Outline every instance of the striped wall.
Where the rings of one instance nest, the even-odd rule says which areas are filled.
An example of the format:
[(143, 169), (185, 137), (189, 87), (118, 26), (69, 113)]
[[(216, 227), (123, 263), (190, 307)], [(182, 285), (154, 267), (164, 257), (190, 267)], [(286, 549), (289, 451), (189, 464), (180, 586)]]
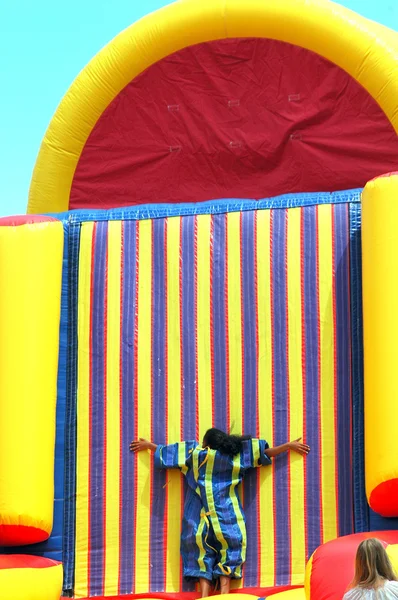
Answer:
[(129, 453), (129, 441), (140, 436), (162, 443), (200, 438), (208, 427), (214, 426), (264, 437), (274, 446), (302, 435), (313, 449), (306, 461), (298, 456), (278, 456), (272, 467), (260, 469), (247, 477), (242, 492), (248, 526), (248, 555), (241, 586), (265, 586), (302, 583), (306, 559), (320, 543), (354, 530), (351, 476), (351, 388), (349, 224), (349, 204), (328, 205), (141, 220), (86, 222), (81, 226), (78, 297), (78, 349), (75, 592), (78, 597), (190, 589), (182, 580), (179, 552), (179, 536), (184, 488), (179, 473), (154, 472), (151, 457), (147, 452), (136, 457)]

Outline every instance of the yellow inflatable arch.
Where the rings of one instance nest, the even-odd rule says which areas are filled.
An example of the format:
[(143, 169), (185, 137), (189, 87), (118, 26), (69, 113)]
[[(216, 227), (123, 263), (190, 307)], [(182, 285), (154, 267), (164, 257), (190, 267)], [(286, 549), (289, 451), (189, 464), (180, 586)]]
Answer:
[(361, 84), (378, 103), (398, 132), (398, 34), (357, 15), (353, 12), (327, 0), (246, 0), (180, 0), (144, 18), (121, 33), (104, 48), (77, 77), (59, 106), (44, 138), (33, 175), (28, 206), (28, 213), (57, 212), (68, 210), (70, 191), (75, 170), (86, 141), (97, 121), (109, 104), (127, 84), (146, 69), (161, 59), (179, 50), (198, 43), (229, 38), (258, 37), (288, 42), (314, 52), (339, 66)]

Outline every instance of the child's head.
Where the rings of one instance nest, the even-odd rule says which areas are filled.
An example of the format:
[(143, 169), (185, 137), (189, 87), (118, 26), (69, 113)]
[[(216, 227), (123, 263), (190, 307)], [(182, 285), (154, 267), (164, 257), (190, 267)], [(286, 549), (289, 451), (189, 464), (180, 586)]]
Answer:
[(385, 580), (393, 581), (397, 580), (390, 561), (383, 544), (377, 538), (370, 538), (361, 542), (357, 550), (355, 566), (355, 574), (353, 582), (353, 587), (359, 586), (369, 588), (376, 588), (383, 584)]
[(207, 430), (203, 439), (203, 447), (208, 447), (215, 450), (219, 450), (221, 453), (234, 456), (242, 450), (242, 441), (245, 440), (250, 439), (251, 436), (245, 436), (229, 435), (221, 430), (212, 427), (211, 429)]

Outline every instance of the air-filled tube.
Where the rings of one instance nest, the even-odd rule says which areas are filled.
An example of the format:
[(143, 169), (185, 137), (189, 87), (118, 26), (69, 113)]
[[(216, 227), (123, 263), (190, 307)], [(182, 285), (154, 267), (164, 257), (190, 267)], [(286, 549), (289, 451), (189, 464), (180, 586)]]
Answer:
[(63, 224), (57, 220), (44, 217), (20, 217), (11, 219), (0, 219), (0, 471), (0, 545), (22, 545), (47, 540), (52, 528), (54, 493), (54, 454), (56, 395), (63, 244)]
[(398, 516), (398, 451), (396, 422), (398, 390), (398, 190), (398, 174), (393, 174), (370, 181), (365, 188), (362, 197), (363, 308), (364, 323), (365, 405), (365, 464), (366, 490), (369, 503), (372, 509), (381, 515), (387, 517)]

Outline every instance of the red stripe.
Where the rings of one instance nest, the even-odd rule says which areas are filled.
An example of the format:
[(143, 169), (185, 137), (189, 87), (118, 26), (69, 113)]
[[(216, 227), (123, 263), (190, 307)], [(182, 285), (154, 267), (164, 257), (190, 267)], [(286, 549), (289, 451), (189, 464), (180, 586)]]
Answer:
[(91, 263), (90, 286), (90, 290), (89, 333), (89, 343), (90, 347), (89, 352), (89, 430), (89, 450), (88, 473), (88, 527), (89, 533), (87, 541), (87, 575), (88, 589), (90, 593), (91, 567), (91, 546), (90, 542), (91, 538), (91, 492), (90, 494), (91, 486), (91, 468), (92, 450), (93, 446), (92, 441), (92, 390), (93, 386), (92, 351), (92, 338), (93, 334), (92, 321), (93, 321), (92, 314), (94, 287), (94, 261), (97, 223), (94, 223), (93, 227), (91, 251)]
[[(286, 370), (287, 410), (287, 428), (289, 439), (290, 437), (290, 381), (289, 358), (289, 286), (288, 274), (289, 270), (288, 255), (288, 250), (289, 238), (288, 240), (289, 230), (288, 224), (289, 218), (289, 210), (285, 208), (285, 282), (286, 304), (285, 308), (286, 322)], [(291, 467), (290, 454), (287, 461), (287, 475), (288, 503), (289, 509), (286, 516), (288, 522), (289, 540), (288, 539), (289, 549), (288, 553), (289, 557), (289, 569), (288, 571), (291, 578), (292, 570), (292, 551), (291, 528)]]
[(225, 333), (226, 351), (225, 353), (226, 359), (226, 417), (227, 431), (230, 432), (231, 425), (230, 416), (230, 382), (229, 345), (229, 321), (228, 298), (229, 285), (228, 268), (228, 214), (225, 214), (225, 285), (225, 295), (224, 299), (225, 303)]
[(213, 263), (214, 243), (213, 245), (214, 237), (214, 215), (211, 215), (210, 228), (210, 342), (211, 364), (211, 386), (212, 408), (212, 415), (211, 428), (214, 424), (215, 406), (214, 378), (214, 334), (213, 311)]
[[(124, 277), (124, 221), (121, 224), (121, 255), (120, 278), (120, 350), (119, 373), (119, 406), (120, 440), (123, 441), (123, 412), (122, 408), (123, 388), (123, 380), (122, 376), (123, 368), (123, 329), (122, 325), (123, 319), (123, 299)], [(119, 457), (119, 507), (122, 506), (123, 480), (122, 455), (123, 451), (122, 444), (120, 444)], [(122, 557), (122, 519), (120, 513), (119, 526), (119, 557)], [(118, 583), (118, 592), (120, 595), (121, 591), (120, 585), (121, 583), (121, 563), (119, 558)]]
[[(183, 282), (182, 278), (183, 268), (182, 250), (183, 228), (183, 218), (180, 216), (180, 224), (179, 233), (180, 237), (179, 248), (179, 311), (180, 333), (180, 400), (181, 404), (180, 411), (180, 441), (184, 440), (183, 422), (184, 408), (184, 395), (183, 391), (184, 381), (183, 342), (183, 338), (182, 334), (183, 330), (183, 314), (182, 310), (183, 296)], [(182, 481), (181, 486), (180, 507), (181, 515), (183, 515), (184, 509), (184, 484)], [(180, 590), (183, 590), (184, 581), (183, 574), (182, 558), (180, 555)]]
[[(350, 471), (352, 474), (353, 445), (353, 425), (352, 421), (353, 417), (353, 408), (352, 385), (352, 335), (349, 336), (350, 344), (350, 353), (349, 372), (350, 394), (350, 409), (349, 413), (350, 417), (350, 429), (349, 427), (350, 435)], [(347, 224), (345, 230), (348, 234), (347, 245), (348, 250), (347, 255), (347, 280), (348, 298), (351, 298), (351, 265), (350, 244), (349, 229), (350, 225), (349, 208), (348, 202), (346, 205), (346, 212)], [(348, 326), (351, 335), (351, 308), (349, 305), (348, 316)], [(355, 523), (354, 510), (354, 505), (352, 502), (352, 522)]]
[[(319, 418), (321, 423), (321, 391), (322, 385), (321, 374), (321, 334), (320, 327), (321, 319), (319, 285), (319, 208), (317, 204), (316, 209), (316, 284), (317, 306), (318, 317), (317, 319), (318, 341), (318, 379), (319, 383), (318, 388), (318, 402)], [(319, 448), (318, 450), (320, 459), (319, 462), (319, 483), (320, 505), (320, 538), (322, 544), (324, 539), (323, 520), (323, 509), (322, 486), (322, 431), (320, 431), (319, 440)]]
[(335, 486), (336, 508), (336, 515), (337, 535), (339, 535), (340, 526), (339, 523), (339, 506), (338, 473), (338, 417), (338, 389), (337, 380), (338, 376), (337, 361), (337, 329), (336, 306), (336, 265), (335, 220), (335, 207), (331, 205), (332, 231), (332, 296), (333, 318), (333, 356), (334, 378), (334, 388), (333, 392), (334, 402), (334, 426), (335, 448)]
[[(259, 292), (258, 287), (258, 260), (257, 256), (258, 250), (257, 240), (258, 230), (258, 212), (256, 209), (254, 212), (253, 232), (254, 250), (254, 265), (255, 313), (256, 366), (256, 409), (257, 413), (256, 426), (256, 437), (260, 439), (259, 406), (259, 363), (260, 359), (259, 344), (259, 329), (258, 306), (258, 296)], [(257, 544), (258, 548), (257, 557), (257, 570), (258, 576), (257, 583), (260, 584), (261, 562), (262, 551), (261, 526), (260, 517), (257, 520)], [(260, 473), (257, 473), (256, 484), (257, 515), (259, 515), (261, 510), (260, 489)]]
[[(170, 418), (174, 418), (174, 416), (168, 414), (169, 404), (168, 392), (169, 388), (168, 357), (169, 350), (168, 343), (168, 335), (169, 331), (168, 322), (168, 251), (167, 243), (168, 237), (168, 220), (167, 217), (164, 221), (164, 284), (165, 296), (164, 298), (165, 314), (165, 394), (166, 436), (166, 444), (170, 443), (168, 428), (167, 424)], [(165, 558), (163, 566), (163, 578), (164, 584), (166, 587), (167, 579), (167, 561), (169, 540), (168, 539), (168, 525), (169, 495), (168, 485), (166, 484), (164, 502), (165, 502), (164, 523), (163, 534), (164, 554)]]
[(196, 434), (195, 438), (199, 441), (199, 398), (198, 359), (198, 285), (198, 244), (197, 246), (198, 238), (198, 218), (196, 215), (194, 218), (194, 275), (195, 273), (194, 299), (195, 342), (195, 352), (196, 356), (195, 365), (195, 375), (196, 385), (195, 389), (196, 403), (196, 413), (195, 417), (196, 425)]
[(108, 297), (108, 252), (109, 248), (108, 243), (108, 238), (109, 232), (107, 229), (107, 242), (105, 258), (105, 270), (104, 293), (104, 396), (105, 394), (104, 403), (104, 444), (103, 487), (104, 491), (103, 506), (103, 568), (102, 575), (103, 573), (102, 587), (104, 593), (105, 583), (106, 547), (106, 513), (107, 509), (106, 502), (107, 476), (106, 478), (107, 452), (107, 372), (107, 319)]
[[(243, 308), (244, 304), (243, 291), (243, 275), (242, 252), (242, 243), (243, 237), (242, 233), (243, 225), (243, 214), (241, 211), (239, 214), (239, 241), (240, 259), (239, 263), (240, 271), (240, 303), (241, 317), (241, 359), (242, 381), (242, 387), (241, 391), (242, 397), (242, 431), (237, 433), (243, 434), (245, 431), (244, 398), (245, 398), (245, 381), (244, 358), (245, 349), (244, 348), (245, 335), (244, 332), (244, 317)], [(243, 485), (242, 488), (243, 491)]]
[[(134, 439), (138, 439), (138, 350), (139, 342), (138, 338), (139, 322), (139, 285), (140, 271), (139, 248), (140, 226), (140, 221), (137, 221), (136, 228), (136, 261), (137, 269), (135, 286), (136, 284), (135, 294), (136, 302), (135, 315), (134, 340), (134, 379), (135, 383), (134, 388)], [(133, 551), (135, 554), (137, 531), (137, 503), (134, 503), (133, 512), (133, 517), (134, 523), (133, 528), (134, 534), (133, 547)], [(138, 485), (137, 476), (135, 473), (134, 482), (134, 498), (138, 498)], [(132, 583), (132, 593), (135, 593), (135, 573), (133, 572)]]
[[(269, 250), (270, 270), (270, 302), (271, 324), (271, 336), (272, 358), (272, 383), (271, 387), (272, 391), (272, 427), (273, 437), (274, 439), (275, 427), (275, 379), (274, 375), (275, 369), (275, 354), (273, 330), (274, 326), (274, 309), (273, 286), (273, 210), (270, 210), (270, 246)], [(276, 513), (275, 502), (276, 494), (275, 461), (272, 461), (273, 487), (273, 524), (274, 532), (277, 532)], [(274, 544), (274, 580), (273, 585), (275, 585), (276, 575), (277, 554), (276, 549), (276, 544)]]
[[(300, 211), (300, 252), (301, 262), (300, 266), (301, 286), (301, 330), (302, 352), (302, 366), (304, 367), (302, 377), (303, 411), (303, 442), (307, 444), (306, 400), (306, 347), (305, 314), (305, 284), (304, 261), (305, 254), (304, 231), (304, 210), (301, 206)], [(307, 462), (305, 459), (303, 462), (304, 486), (304, 520), (305, 542), (305, 559), (308, 560), (308, 553), (307, 500)]]

